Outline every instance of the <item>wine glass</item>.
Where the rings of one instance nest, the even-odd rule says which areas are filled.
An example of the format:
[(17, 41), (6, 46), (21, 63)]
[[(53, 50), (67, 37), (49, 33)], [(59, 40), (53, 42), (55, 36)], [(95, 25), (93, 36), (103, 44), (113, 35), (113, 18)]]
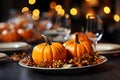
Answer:
[(70, 38), (71, 28), (71, 20), (69, 14), (66, 13), (64, 16), (58, 15), (57, 20), (56, 18), (56, 23), (59, 27), (57, 29), (57, 33), (59, 33), (59, 35), (58, 35), (56, 39), (56, 37), (54, 38), (56, 41), (60, 39), (61, 42), (65, 42), (66, 41)]
[(69, 39), (70, 38), (71, 28), (71, 20), (69, 14), (65, 14), (64, 25), (62, 26), (64, 26), (66, 30), (66, 35), (65, 33), (64, 39), (65, 41)]
[(103, 24), (102, 20), (99, 15), (89, 15), (87, 20), (86, 29), (86, 33), (88, 37), (93, 43), (93, 47), (96, 52), (96, 46), (98, 42), (98, 40), (99, 42), (103, 35), (103, 28), (102, 24)]

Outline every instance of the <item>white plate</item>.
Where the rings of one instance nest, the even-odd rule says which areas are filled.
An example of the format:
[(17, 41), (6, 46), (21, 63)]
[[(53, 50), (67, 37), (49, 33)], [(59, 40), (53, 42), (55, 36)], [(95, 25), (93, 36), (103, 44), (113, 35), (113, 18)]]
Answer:
[(119, 44), (107, 43), (100, 43), (96, 45), (96, 49), (98, 52), (98, 54), (105, 54), (116, 53), (120, 52), (120, 45)]
[(4, 60), (8, 59), (8, 58), (7, 54), (3, 53), (0, 53), (0, 61), (4, 61)]
[(7, 43), (0, 43), (0, 51), (9, 51), (22, 50), (30, 48), (30, 45), (24, 42), (11, 42)]
[(4, 53), (0, 53), (0, 59), (5, 57), (8, 56)]
[(100, 55), (99, 57), (100, 59), (104, 59), (104, 61), (98, 64), (91, 65), (79, 67), (75, 67), (65, 68), (50, 68), (38, 67), (28, 66), (20, 61), (19, 64), (20, 66), (32, 69), (34, 70), (38, 70), (39, 72), (39, 70), (45, 72), (53, 72), (51, 73), (56, 72), (62, 72), (66, 73), (67, 71), (67, 74), (69, 70), (72, 74), (72, 70), (74, 72), (80, 72), (90, 68), (96, 66), (100, 65), (104, 63), (108, 60), (105, 56)]

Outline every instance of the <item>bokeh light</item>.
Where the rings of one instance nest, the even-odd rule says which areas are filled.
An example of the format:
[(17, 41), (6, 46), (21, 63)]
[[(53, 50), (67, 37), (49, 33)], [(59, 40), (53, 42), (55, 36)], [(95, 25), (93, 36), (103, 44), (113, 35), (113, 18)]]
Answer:
[(61, 9), (57, 11), (57, 14), (61, 15), (62, 17), (65, 13), (64, 9)]
[(35, 20), (39, 20), (39, 16), (36, 16), (32, 15), (32, 19)]
[(120, 20), (120, 16), (116, 14), (115, 13), (114, 17), (113, 17), (116, 22), (119, 22)]
[(105, 6), (103, 10), (104, 10), (104, 13), (109, 14), (111, 10), (110, 9), (108, 6)]
[(30, 5), (34, 5), (36, 2), (36, 0), (28, 0), (28, 2)]
[(55, 8), (56, 11), (58, 11), (63, 8), (62, 7), (61, 5), (56, 5)]
[(86, 19), (89, 18), (87, 17), (91, 15), (95, 15), (95, 14), (93, 10), (89, 10), (86, 15)]
[(56, 5), (56, 1), (55, 3), (54, 1), (50, 3), (50, 7), (51, 9), (55, 9)]
[(71, 8), (70, 10), (70, 14), (73, 15), (77, 15), (78, 12), (76, 8)]
[(23, 7), (21, 11), (22, 13), (30, 11), (29, 10), (29, 8), (27, 7)]
[(35, 16), (39, 16), (40, 12), (40, 10), (38, 9), (34, 9), (33, 12), (34, 17)]
[(40, 14), (40, 10), (38, 9), (34, 9), (32, 13), (32, 19), (34, 20), (38, 20), (40, 16), (39, 16)]

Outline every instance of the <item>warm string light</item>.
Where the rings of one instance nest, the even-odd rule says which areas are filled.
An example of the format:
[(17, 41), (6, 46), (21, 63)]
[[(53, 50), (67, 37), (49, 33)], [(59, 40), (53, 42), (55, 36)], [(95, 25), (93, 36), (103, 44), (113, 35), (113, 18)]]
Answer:
[(109, 7), (107, 6), (106, 5), (103, 9), (104, 13), (109, 14), (111, 11)]
[[(49, 5), (50, 9), (54, 9), (57, 13), (59, 15), (65, 15), (66, 12), (65, 11), (62, 7), (62, 5), (58, 4), (58, 6), (56, 2), (52, 1), (52, 3), (51, 1)], [(36, 9), (34, 9), (32, 15), (32, 16), (34, 20), (39, 19), (39, 17), (38, 17), (40, 14), (40, 10)], [(73, 7), (74, 8), (69, 9), (71, 10), (69, 11), (72, 16), (76, 16), (78, 13), (78, 9)], [(105, 6), (103, 9), (103, 12), (106, 14), (110, 14), (111, 10), (109, 6)], [(118, 21), (119, 23), (120, 19), (119, 15), (114, 15), (113, 18), (117, 23)], [(23, 7), (21, 11), (22, 13), (30, 11), (29, 10), (29, 8), (27, 7)], [(94, 15), (94, 11), (85, 11), (87, 12), (86, 15), (86, 19), (88, 16), (89, 15)], [(28, 0), (28, 2), (30, 5), (34, 5), (36, 2), (36, 0)], [(89, 3), (93, 1), (91, 0), (84, 0), (88, 3), (89, 1)]]
[(34, 9), (33, 12), (34, 17), (35, 16), (39, 16), (40, 12), (40, 10), (38, 9)]
[(55, 12), (56, 10), (57, 14), (63, 16), (65, 14), (65, 10), (63, 9), (61, 5), (56, 5), (55, 8)]
[[(34, 9), (32, 13), (32, 16), (31, 16), (33, 20), (38, 20), (39, 19), (40, 11), (38, 9)], [(30, 11), (28, 7), (23, 7), (21, 11), (22, 13), (27, 12), (29, 12)], [(36, 0), (28, 0), (28, 4), (30, 5), (34, 5), (36, 2)]]
[(36, 0), (28, 0), (28, 2), (30, 5), (34, 5), (36, 2)]
[(56, 11), (58, 11), (63, 8), (62, 7), (61, 5), (56, 5), (55, 8)]
[(30, 11), (29, 10), (29, 8), (27, 7), (23, 7), (21, 11), (22, 13)]
[(50, 3), (50, 7), (51, 9), (55, 9), (56, 5), (56, 1), (55, 3), (54, 1)]
[(37, 20), (39, 20), (40, 16), (33, 16), (32, 14), (32, 19), (36, 21)]
[(40, 14), (40, 10), (38, 9), (34, 9), (32, 13), (32, 19), (34, 20), (38, 20), (40, 16), (39, 16)]
[(70, 14), (74, 16), (77, 15), (78, 12), (76, 8), (71, 8), (70, 10)]
[(120, 16), (117, 14), (115, 14), (113, 18), (115, 20), (113, 21), (119, 22), (120, 20)]

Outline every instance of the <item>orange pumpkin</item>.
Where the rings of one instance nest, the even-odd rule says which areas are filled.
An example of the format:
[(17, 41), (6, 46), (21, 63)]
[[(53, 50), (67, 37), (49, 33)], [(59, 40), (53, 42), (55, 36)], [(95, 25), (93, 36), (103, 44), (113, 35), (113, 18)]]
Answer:
[(50, 42), (49, 39), (44, 36), (46, 40), (46, 42), (44, 43), (39, 44), (34, 47), (32, 53), (32, 57), (34, 62), (39, 65), (39, 64), (43, 63), (48, 66), (51, 66), (53, 62), (53, 60), (61, 60), (66, 59), (66, 51), (63, 45), (61, 44), (63, 43), (55, 42)]
[[(91, 43), (92, 43), (92, 42), (85, 33), (81, 32), (77, 32), (78, 34), (78, 40), (81, 41), (87, 41)], [(75, 40), (75, 33), (71, 36), (71, 40)]]
[(8, 30), (8, 24), (4, 22), (1, 22), (0, 25), (0, 33), (4, 30)]
[(21, 38), (17, 32), (13, 30), (13, 31), (4, 30), (2, 31), (1, 40), (3, 42), (15, 42), (20, 40)]
[(79, 57), (86, 55), (84, 54), (88, 54), (88, 55), (93, 53), (94, 51), (92, 46), (91, 43), (90, 43), (87, 41), (79, 41), (78, 38), (78, 32), (75, 37), (77, 38), (75, 38), (76, 40), (75, 41), (71, 40), (68, 41), (63, 44), (65, 47), (67, 51), (67, 57), (70, 58), (76, 58), (74, 57), (79, 58), (81, 58)]
[(22, 40), (29, 41), (32, 37), (33, 39), (34, 33), (33, 29), (26, 29), (28, 28), (24, 29), (20, 28), (19, 30), (18, 28), (18, 34), (24, 39)]

